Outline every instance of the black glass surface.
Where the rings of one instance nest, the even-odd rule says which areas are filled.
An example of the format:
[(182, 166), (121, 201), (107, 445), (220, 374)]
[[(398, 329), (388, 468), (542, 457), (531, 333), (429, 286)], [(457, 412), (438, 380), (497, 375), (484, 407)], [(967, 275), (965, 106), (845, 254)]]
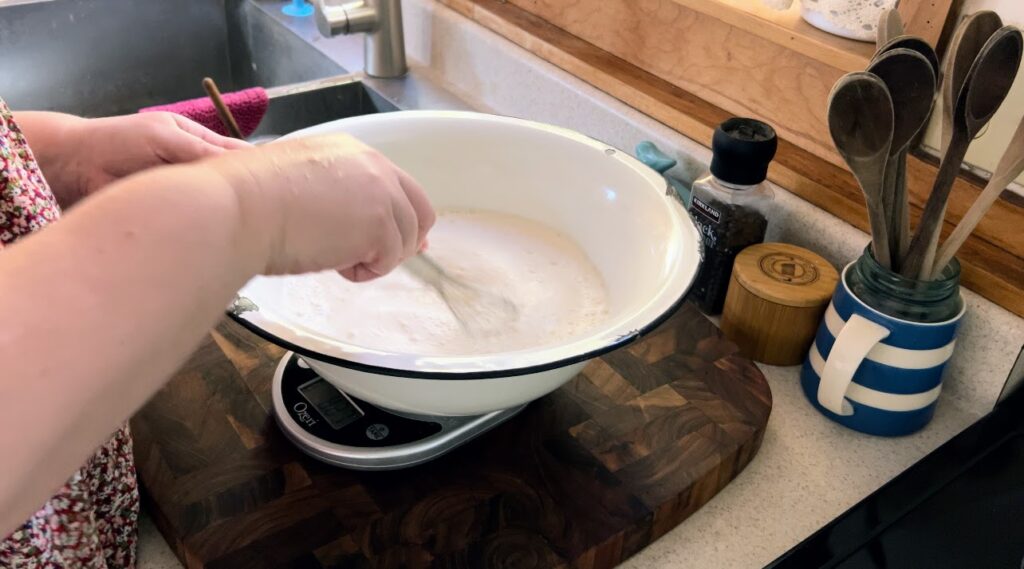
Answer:
[(1024, 390), (1018, 390), (991, 413), (951, 440), (771, 564), (772, 569), (811, 568), (863, 569), (909, 568), (1024, 569)]

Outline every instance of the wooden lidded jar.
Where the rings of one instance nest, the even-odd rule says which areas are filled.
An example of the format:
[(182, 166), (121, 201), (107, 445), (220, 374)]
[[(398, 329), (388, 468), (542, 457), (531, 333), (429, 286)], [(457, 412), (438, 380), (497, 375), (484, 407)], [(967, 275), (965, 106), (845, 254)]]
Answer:
[(721, 320), (721, 329), (728, 338), (737, 344), (744, 355), (758, 362), (774, 365), (796, 365), (801, 364), (812, 342), (821, 319), (835, 289), (839, 276), (835, 268), (819, 255), (803, 248), (783, 243), (762, 243), (744, 249), (735, 260)]

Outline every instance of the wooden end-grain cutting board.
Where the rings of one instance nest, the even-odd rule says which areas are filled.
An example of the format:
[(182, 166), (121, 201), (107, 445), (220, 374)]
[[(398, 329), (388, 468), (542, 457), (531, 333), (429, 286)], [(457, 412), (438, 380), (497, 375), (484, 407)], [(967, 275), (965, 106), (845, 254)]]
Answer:
[(329, 466), (306, 457), (283, 437), (271, 416), (270, 380), (283, 351), (228, 321), (221, 324), (174, 379), (132, 420), (136, 458), (147, 506), (183, 564), (191, 568), (448, 567), (457, 568), (612, 567), (679, 524), (726, 486), (751, 460), (759, 448), (771, 407), (771, 394), (762, 374), (694, 308), (686, 303), (667, 323), (638, 343), (594, 361), (577, 378), (492, 431), (432, 463), (404, 471), (359, 473)]

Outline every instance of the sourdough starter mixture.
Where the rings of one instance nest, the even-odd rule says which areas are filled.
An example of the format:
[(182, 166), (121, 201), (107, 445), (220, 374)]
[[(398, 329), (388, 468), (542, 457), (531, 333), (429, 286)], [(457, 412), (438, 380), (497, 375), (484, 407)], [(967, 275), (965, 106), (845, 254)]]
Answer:
[(286, 300), (292, 316), (306, 328), (363, 348), (428, 356), (461, 356), (521, 350), (553, 345), (589, 332), (607, 318), (607, 291), (601, 275), (579, 246), (551, 228), (525, 218), (492, 212), (452, 211), (441, 213), (430, 235), (429, 254), (453, 276), (470, 284), (506, 297), (518, 307), (519, 317), (502, 330), (483, 337), (466, 333), (436, 291), (400, 268), (382, 278), (364, 284), (349, 283), (333, 270), (301, 277), (287, 277)]

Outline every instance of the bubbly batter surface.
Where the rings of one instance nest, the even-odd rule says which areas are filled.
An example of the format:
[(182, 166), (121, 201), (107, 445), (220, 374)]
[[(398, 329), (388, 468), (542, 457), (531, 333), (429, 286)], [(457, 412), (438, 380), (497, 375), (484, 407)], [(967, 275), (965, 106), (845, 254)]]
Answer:
[(608, 302), (604, 281), (595, 266), (576, 243), (549, 227), (521, 217), (492, 212), (454, 211), (441, 213), (430, 235), (430, 255), (456, 278), (506, 297), (518, 307), (519, 318), (500, 330), (486, 336), (467, 334), (435, 290), (419, 281), (402, 268), (370, 283), (352, 284), (333, 271), (288, 278), (285, 291), (290, 314), (307, 328), (360, 347), (427, 356), (460, 356), (522, 350), (558, 344), (588, 332), (607, 318)]

